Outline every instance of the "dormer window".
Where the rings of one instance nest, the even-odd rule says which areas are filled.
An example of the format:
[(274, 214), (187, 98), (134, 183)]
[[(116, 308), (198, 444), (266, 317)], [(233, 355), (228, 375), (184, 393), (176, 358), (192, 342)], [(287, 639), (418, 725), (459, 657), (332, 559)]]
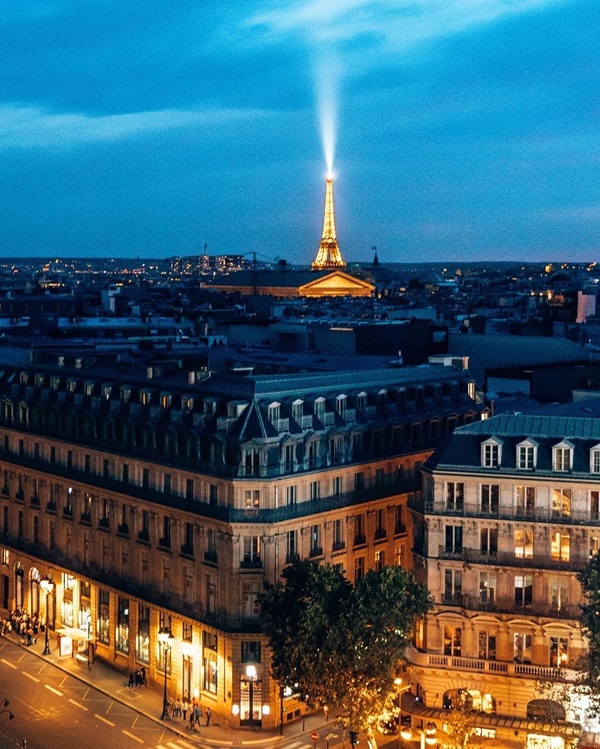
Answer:
[(35, 386), (39, 388), (44, 387), (44, 384), (45, 378), (43, 374), (36, 374), (35, 379)]
[(314, 405), (315, 415), (320, 418), (324, 415), (325, 411), (325, 397), (318, 397), (315, 401)]
[(84, 391), (87, 396), (92, 396), (94, 391), (94, 382), (92, 381), (86, 381), (84, 384)]
[(52, 376), (50, 380), (50, 384), (52, 389), (57, 391), (60, 387), (60, 377), (56, 376)]
[(75, 392), (77, 385), (77, 380), (72, 378), (69, 378), (66, 383), (68, 392), (73, 393)]
[(346, 412), (347, 398), (346, 394), (342, 394), (336, 397), (336, 410), (340, 416), (344, 417)]
[(590, 449), (590, 473), (599, 474), (600, 472), (600, 445), (596, 445)]
[(304, 411), (304, 403), (302, 399), (298, 399), (292, 402), (292, 415), (295, 420), (298, 421), (302, 419)]
[(122, 386), (120, 389), (121, 400), (126, 403), (129, 402), (129, 401), (131, 397), (132, 391), (131, 387), (127, 386)]
[(181, 398), (181, 409), (185, 411), (191, 411), (194, 406), (194, 400), (192, 396), (187, 395), (183, 395)]
[(112, 386), (109, 384), (103, 384), (102, 387), (102, 397), (104, 400), (108, 400), (111, 398), (112, 392)]
[(532, 470), (536, 467), (537, 457), (537, 450), (538, 446), (535, 441), (529, 439), (517, 444), (516, 450), (516, 465), (519, 470)]
[(162, 408), (170, 408), (172, 399), (172, 397), (170, 393), (161, 393), (160, 396), (160, 404)]
[(499, 467), (501, 460), (501, 449), (502, 445), (501, 441), (494, 438), (490, 438), (482, 443), (481, 448), (481, 463), (482, 467), (491, 468), (495, 468)]
[(367, 407), (367, 393), (363, 391), (357, 395), (356, 407), (358, 411), (364, 412)]
[(247, 405), (247, 401), (238, 400), (227, 402), (227, 412), (228, 418), (238, 418), (244, 411)]
[(151, 400), (151, 391), (147, 389), (144, 389), (140, 391), (140, 403), (145, 406), (150, 404)]
[(387, 390), (383, 389), (378, 392), (377, 397), (377, 401), (378, 405), (380, 408), (384, 408), (386, 406), (387, 402)]
[(216, 412), (217, 404), (216, 399), (210, 397), (203, 400), (203, 413), (211, 415)]
[(572, 470), (573, 443), (567, 440), (564, 440), (552, 448), (553, 461), (552, 462), (553, 470), (557, 472), (566, 472)]
[(278, 422), (280, 418), (280, 402), (272, 402), (268, 407), (268, 419), (274, 424)]
[(24, 371), (23, 370), (20, 374), (20, 383), (23, 384), (27, 384), (28, 382), (28, 373)]

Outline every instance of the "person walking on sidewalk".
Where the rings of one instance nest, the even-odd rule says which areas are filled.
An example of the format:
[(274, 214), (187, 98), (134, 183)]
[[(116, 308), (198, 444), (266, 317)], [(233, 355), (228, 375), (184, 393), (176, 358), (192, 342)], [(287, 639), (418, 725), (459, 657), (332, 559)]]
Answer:
[(200, 704), (201, 703), (198, 703), (195, 708), (195, 722), (194, 720), (195, 725), (196, 725), (200, 726), (201, 724), (200, 720), (202, 716), (202, 710)]
[(210, 727), (209, 726), (212, 714), (211, 708), (209, 707), (207, 707), (206, 712), (206, 727)]
[(187, 718), (188, 702), (187, 698), (185, 697), (184, 697), (181, 710), (183, 719), (185, 723)]
[(133, 671), (132, 670), (129, 674), (128, 687), (130, 689), (134, 689), (136, 681), (135, 675)]

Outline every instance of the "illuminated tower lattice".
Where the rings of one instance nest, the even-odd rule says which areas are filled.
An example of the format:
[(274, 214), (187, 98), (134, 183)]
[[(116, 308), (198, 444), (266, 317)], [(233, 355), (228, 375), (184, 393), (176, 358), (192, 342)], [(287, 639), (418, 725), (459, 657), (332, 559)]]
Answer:
[(326, 177), (326, 186), (324, 220), (322, 236), (316, 258), (312, 265), (312, 270), (319, 270), (331, 268), (340, 268), (346, 266), (341, 254), (337, 241), (335, 223), (333, 191), (333, 177)]

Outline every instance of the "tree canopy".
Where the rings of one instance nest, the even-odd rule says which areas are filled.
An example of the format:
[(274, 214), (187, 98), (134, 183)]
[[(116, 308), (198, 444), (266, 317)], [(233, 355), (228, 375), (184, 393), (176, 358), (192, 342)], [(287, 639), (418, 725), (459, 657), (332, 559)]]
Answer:
[(579, 663), (580, 675), (579, 691), (589, 696), (589, 713), (596, 716), (600, 716), (600, 554), (595, 554), (584, 570), (580, 573), (579, 577), (586, 600), (582, 607), (582, 624), (584, 633), (588, 639), (588, 650)]
[(310, 707), (327, 706), (338, 710), (340, 724), (371, 735), (374, 722), (394, 693), (394, 678), (416, 620), (430, 608), (431, 602), (426, 589), (415, 581), (410, 573), (398, 567), (386, 567), (379, 571), (370, 571), (353, 586), (339, 569), (328, 564), (297, 560), (284, 569), (282, 582), (267, 585), (261, 600), (261, 617), (272, 653), (272, 674), (280, 684), (292, 688)]

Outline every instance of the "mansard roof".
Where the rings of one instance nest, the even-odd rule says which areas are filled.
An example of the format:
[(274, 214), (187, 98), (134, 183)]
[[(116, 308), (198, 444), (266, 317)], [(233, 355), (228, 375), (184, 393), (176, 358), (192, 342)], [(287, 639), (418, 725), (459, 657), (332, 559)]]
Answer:
[[(564, 480), (565, 472), (553, 472), (552, 449), (559, 446), (573, 446), (572, 470), (566, 473), (570, 476), (579, 474), (582, 478), (590, 472), (590, 449), (596, 449), (600, 439), (600, 417), (565, 416), (558, 413), (550, 414), (503, 414), (457, 428), (442, 447), (434, 453), (427, 463), (427, 468), (441, 472), (479, 472), (495, 474), (516, 473), (532, 476), (531, 469), (520, 469), (517, 465), (517, 447), (527, 440), (535, 442), (537, 446), (535, 476), (551, 473)], [(502, 442), (502, 455), (499, 467), (483, 467), (481, 459), (481, 445), (493, 438)]]

